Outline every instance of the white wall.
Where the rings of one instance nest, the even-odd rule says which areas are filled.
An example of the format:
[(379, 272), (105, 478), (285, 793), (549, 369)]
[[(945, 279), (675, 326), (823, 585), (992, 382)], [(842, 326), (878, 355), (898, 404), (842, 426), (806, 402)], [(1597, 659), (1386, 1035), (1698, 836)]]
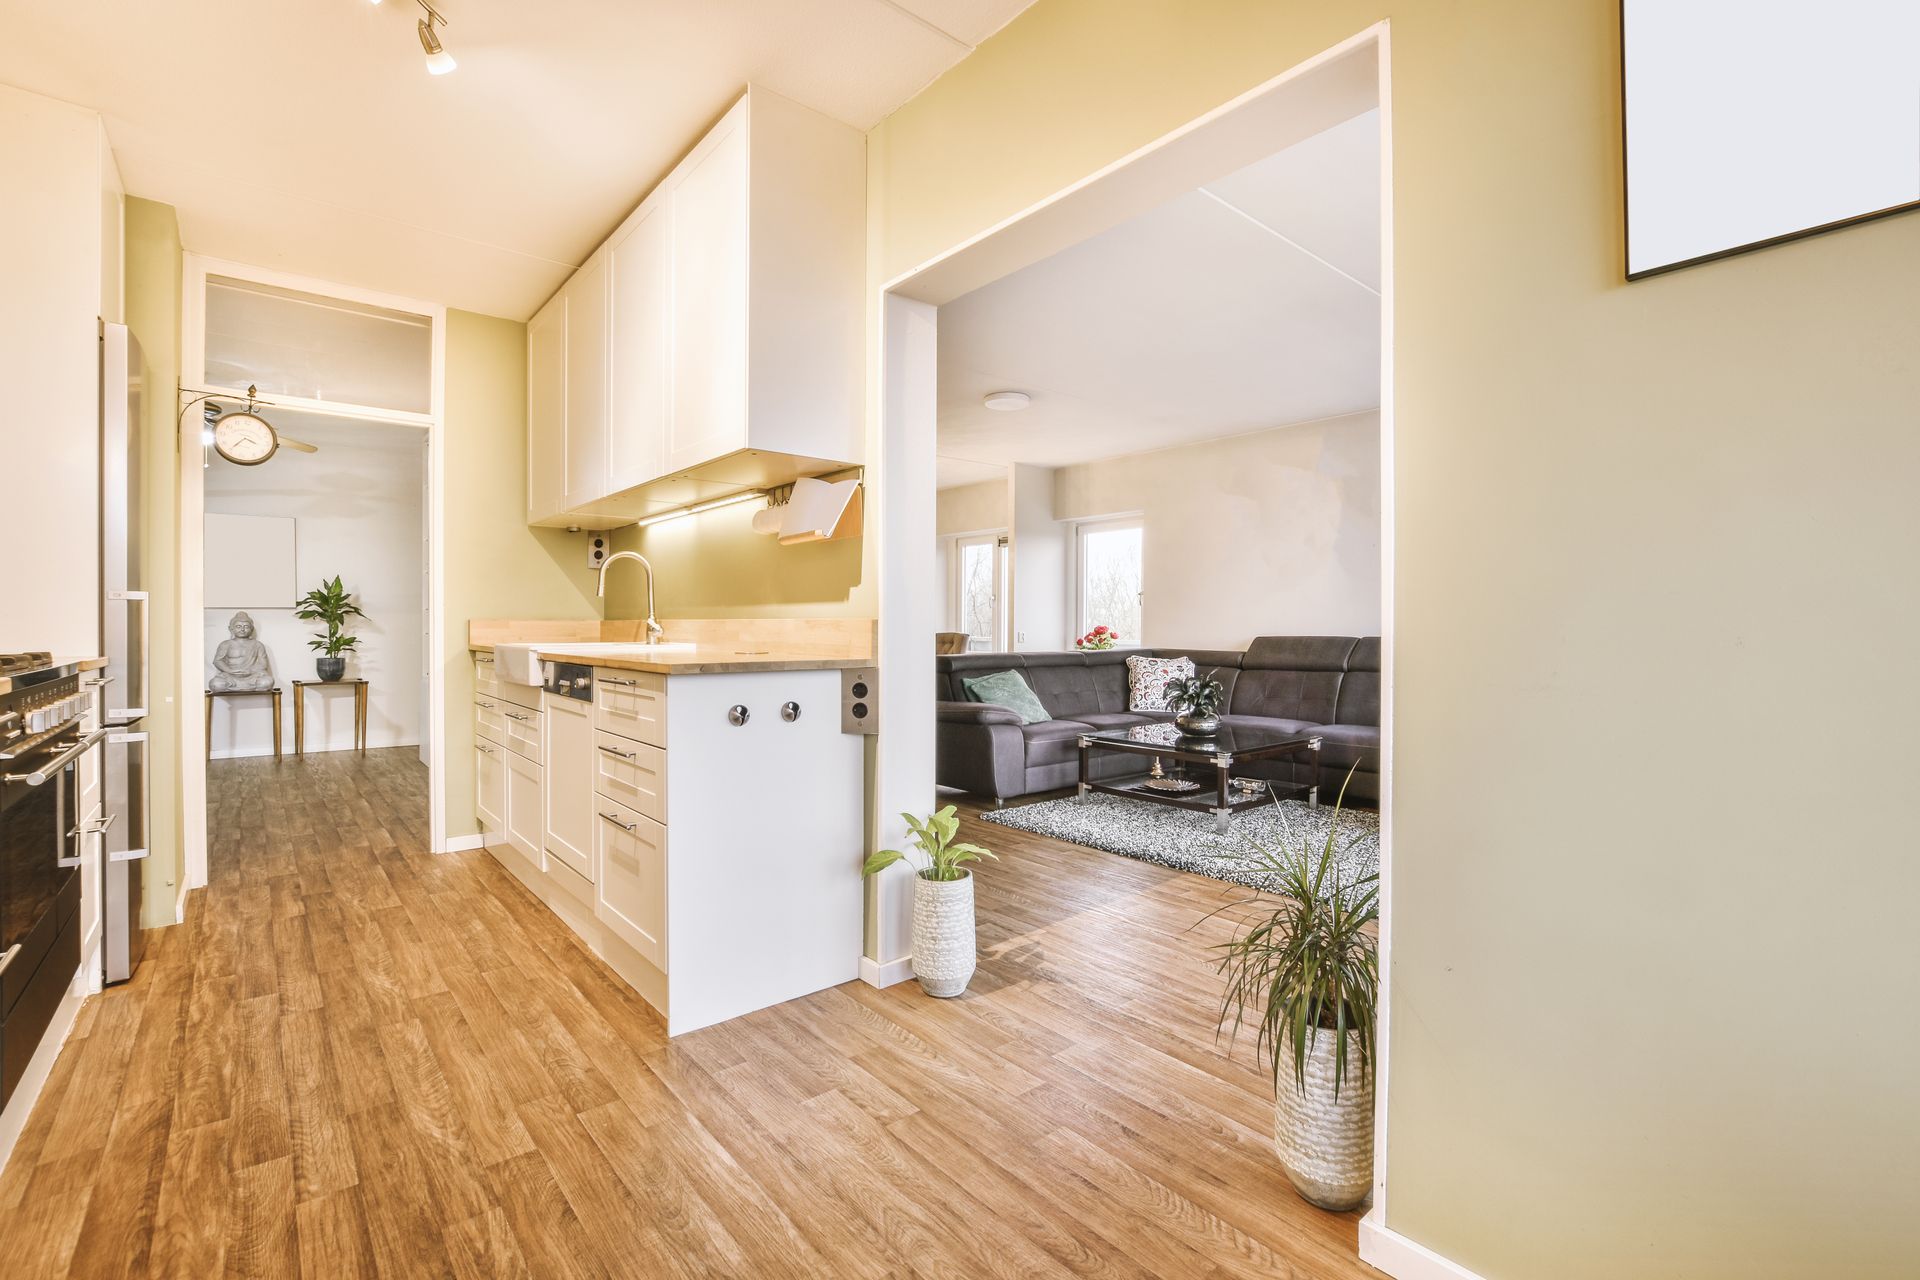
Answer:
[(7, 547), (0, 578), (0, 651), (47, 649), (64, 656), (93, 655), (99, 647), (98, 458), (99, 416), (99, 318), (121, 319), (120, 182), (97, 114), (0, 84), (0, 319), (0, 386), (5, 388), (6, 410), (0, 417), (0, 449), (7, 485)]
[[(284, 449), (260, 467), (238, 467), (216, 458), (205, 473), (207, 512), (292, 516), (296, 522), (296, 581), (302, 593), (338, 573), (368, 617), (355, 620), (361, 648), (347, 660), (347, 675), (370, 681), (367, 744), (370, 748), (416, 744), (420, 739), (423, 654), (422, 575), (422, 481), (424, 433), (415, 428), (335, 422), (266, 410), (262, 414), (284, 433), (320, 446), (312, 455)], [(247, 609), (274, 658), (274, 674), (283, 691), (283, 748), (293, 750), (292, 679), (316, 679), (309, 639), (321, 627), (295, 619), (289, 607)], [(211, 744), (214, 757), (272, 754), (270, 701), (264, 698), (216, 699)], [(349, 692), (307, 693), (307, 751), (351, 748), (354, 700)], [(205, 641), (209, 664), (234, 609), (205, 610)]]
[(1143, 644), (1241, 649), (1257, 635), (1378, 635), (1381, 622), (1379, 415), (1366, 413), (1221, 440), (1058, 468), (1053, 513), (1066, 522), (1124, 513), (1144, 513)]
[(1073, 570), (1073, 527), (1055, 517), (1056, 469), (1022, 464), (1010, 467), (1010, 578), (1012, 649), (1018, 651), (1058, 651), (1072, 646), (1071, 574)]

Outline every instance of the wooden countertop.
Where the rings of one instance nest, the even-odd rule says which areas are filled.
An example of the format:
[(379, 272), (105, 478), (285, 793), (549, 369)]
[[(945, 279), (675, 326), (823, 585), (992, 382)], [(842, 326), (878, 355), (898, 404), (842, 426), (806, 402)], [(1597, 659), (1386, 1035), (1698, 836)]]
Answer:
[(474, 620), (470, 625), (470, 649), (489, 652), (496, 644), (521, 643), (536, 645), (541, 660), (576, 662), (600, 668), (680, 675), (843, 669), (872, 665), (876, 621), (862, 618), (769, 619), (664, 619), (665, 641), (693, 647), (663, 652), (627, 655), (580, 650), (571, 646), (645, 643), (644, 623), (630, 620), (592, 621), (554, 620)]
[[(55, 668), (70, 666), (81, 672), (102, 669), (107, 665), (107, 659), (102, 656), (74, 657), (69, 656), (54, 656), (51, 665)], [(0, 676), (0, 694), (10, 693), (13, 688), (13, 681), (11, 676)]]

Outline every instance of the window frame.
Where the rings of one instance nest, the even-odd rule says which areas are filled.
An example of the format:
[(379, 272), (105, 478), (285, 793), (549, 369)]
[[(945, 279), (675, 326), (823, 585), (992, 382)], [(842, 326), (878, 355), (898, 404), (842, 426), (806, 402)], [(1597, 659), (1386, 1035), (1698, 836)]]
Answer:
[[(1146, 584), (1146, 537), (1144, 513), (1135, 512), (1077, 521), (1074, 527), (1074, 566), (1073, 595), (1074, 637), (1083, 636), (1100, 620), (1089, 619), (1087, 605), (1087, 539), (1089, 535), (1123, 529), (1137, 529), (1140, 536), (1140, 587), (1138, 598), (1141, 621), (1140, 630), (1144, 633)], [(1130, 645), (1143, 644), (1142, 635), (1122, 636), (1122, 643)]]
[[(1010, 542), (1008, 530), (988, 530), (952, 536), (949, 558), (948, 606), (954, 629), (969, 634), (968, 652), (1008, 652)], [(991, 635), (986, 649), (976, 648), (965, 624), (964, 569), (965, 552), (968, 546), (993, 546), (994, 610)]]

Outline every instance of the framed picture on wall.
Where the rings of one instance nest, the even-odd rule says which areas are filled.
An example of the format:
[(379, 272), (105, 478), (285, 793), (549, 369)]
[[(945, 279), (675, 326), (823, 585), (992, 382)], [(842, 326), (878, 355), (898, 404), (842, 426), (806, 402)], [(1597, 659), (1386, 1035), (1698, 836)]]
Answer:
[(1625, 133), (1627, 278), (1637, 279), (1920, 207), (1920, 0), (1622, 0), (1622, 77)]

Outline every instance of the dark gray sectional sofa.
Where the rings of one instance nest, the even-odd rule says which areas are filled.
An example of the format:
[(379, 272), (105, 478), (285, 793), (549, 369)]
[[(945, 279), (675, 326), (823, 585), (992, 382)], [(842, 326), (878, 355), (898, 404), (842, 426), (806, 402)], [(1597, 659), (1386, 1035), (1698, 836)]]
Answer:
[[(1380, 734), (1380, 643), (1378, 637), (1260, 637), (1244, 652), (1168, 649), (1117, 649), (1093, 653), (963, 654), (937, 657), (937, 782), (977, 795), (1001, 800), (1074, 785), (1078, 776), (1077, 736), (1084, 731), (1173, 719), (1170, 713), (1130, 713), (1126, 656), (1191, 657), (1202, 675), (1211, 673), (1228, 688), (1224, 720), (1290, 731), (1310, 729), (1322, 737), (1323, 799), (1330, 800), (1351, 767), (1358, 766), (1346, 796), (1350, 802), (1377, 805)], [(1008, 708), (968, 701), (960, 679), (1011, 669), (1021, 671), (1053, 719), (1027, 726)], [(1279, 762), (1250, 764), (1247, 773), (1303, 783), (1311, 767)], [(1105, 752), (1094, 757), (1095, 777), (1139, 771), (1139, 761)]]

